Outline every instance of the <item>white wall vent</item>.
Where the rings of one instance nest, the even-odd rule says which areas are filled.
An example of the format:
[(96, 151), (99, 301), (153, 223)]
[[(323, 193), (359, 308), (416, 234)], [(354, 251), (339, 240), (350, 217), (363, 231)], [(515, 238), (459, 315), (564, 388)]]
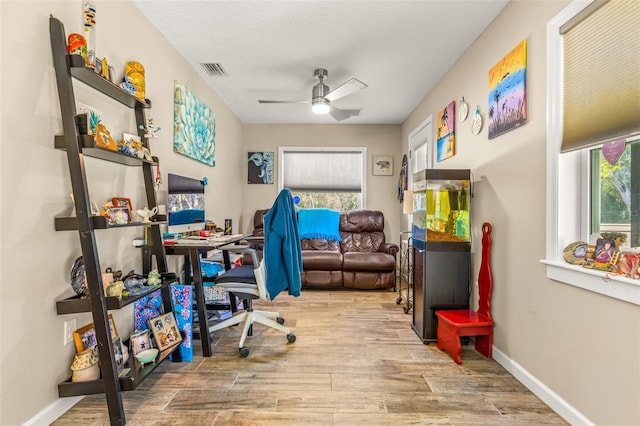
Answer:
[(221, 64), (219, 63), (201, 63), (202, 67), (204, 68), (208, 75), (213, 76), (220, 77), (224, 77), (228, 76), (228, 75)]

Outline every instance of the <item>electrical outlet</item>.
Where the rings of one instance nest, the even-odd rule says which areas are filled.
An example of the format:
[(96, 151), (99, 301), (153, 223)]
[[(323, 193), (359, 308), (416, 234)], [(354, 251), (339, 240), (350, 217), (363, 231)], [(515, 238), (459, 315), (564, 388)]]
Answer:
[(73, 342), (73, 332), (78, 329), (77, 328), (77, 320), (78, 319), (74, 318), (64, 323), (64, 344), (65, 346)]

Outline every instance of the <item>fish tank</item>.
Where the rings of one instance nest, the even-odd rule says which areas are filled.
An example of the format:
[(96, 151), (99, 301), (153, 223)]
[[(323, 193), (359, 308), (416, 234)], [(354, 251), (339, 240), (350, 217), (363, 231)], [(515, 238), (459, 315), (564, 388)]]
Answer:
[(470, 169), (426, 169), (415, 174), (413, 178), (413, 203), (414, 207), (412, 229), (412, 237), (417, 240), (427, 242), (470, 243), (470, 214), (471, 188)]

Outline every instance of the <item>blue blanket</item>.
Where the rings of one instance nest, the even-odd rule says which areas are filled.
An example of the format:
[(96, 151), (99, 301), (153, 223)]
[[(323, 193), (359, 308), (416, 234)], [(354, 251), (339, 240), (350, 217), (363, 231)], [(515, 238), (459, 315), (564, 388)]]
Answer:
[(298, 218), (299, 234), (301, 239), (323, 239), (331, 241), (342, 241), (339, 231), (340, 213), (339, 211), (323, 208), (313, 208), (311, 209), (300, 209), (298, 212)]

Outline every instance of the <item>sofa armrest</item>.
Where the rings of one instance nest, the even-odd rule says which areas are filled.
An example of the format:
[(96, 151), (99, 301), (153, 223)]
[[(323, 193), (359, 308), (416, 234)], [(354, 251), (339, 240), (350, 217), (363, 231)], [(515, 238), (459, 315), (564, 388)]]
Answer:
[(399, 251), (399, 247), (397, 244), (393, 243), (385, 243), (380, 246), (379, 251), (379, 252), (383, 252), (388, 253), (394, 256), (395, 257)]

